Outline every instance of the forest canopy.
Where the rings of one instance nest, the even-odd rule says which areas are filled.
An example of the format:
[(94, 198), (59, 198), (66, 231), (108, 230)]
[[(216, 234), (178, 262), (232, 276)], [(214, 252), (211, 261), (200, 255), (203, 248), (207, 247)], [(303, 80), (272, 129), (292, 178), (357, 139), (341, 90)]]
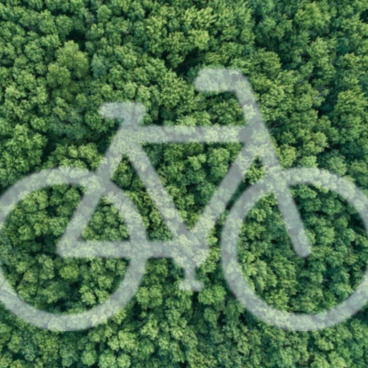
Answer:
[[(353, 182), (368, 195), (368, 1), (280, 0), (51, 0), (1, 0), (0, 7), (0, 184), (2, 194), (20, 179), (40, 170), (57, 166), (96, 169), (118, 127), (118, 121), (102, 118), (98, 110), (104, 102), (137, 101), (146, 107), (145, 125), (184, 126), (246, 124), (234, 95), (203, 95), (195, 90), (193, 80), (204, 66), (218, 66), (236, 68), (249, 78), (283, 168), (308, 167), (326, 169)], [(209, 258), (196, 274), (206, 287), (199, 293), (181, 292), (178, 287), (184, 272), (168, 259), (150, 260), (137, 294), (119, 314), (100, 326), (88, 330), (64, 333), (38, 329), (14, 316), (0, 304), (0, 368), (7, 368), (98, 368), (166, 368), (259, 367), (364, 368), (368, 359), (368, 308), (341, 324), (325, 330), (310, 332), (285, 331), (259, 321), (240, 305), (228, 287), (221, 269), (219, 242), (222, 222), (211, 233)], [(282, 310), (310, 313), (329, 309), (347, 298), (362, 278), (368, 259), (368, 240), (361, 221), (354, 209), (335, 193), (304, 185), (292, 189), (313, 246), (312, 256), (306, 261), (295, 255), (274, 198), (268, 197), (258, 203), (246, 221), (239, 239), (239, 259), (244, 275), (257, 294), (271, 305)], [(0, 237), (0, 261), (7, 279), (22, 299), (42, 310), (60, 312), (87, 310), (107, 299), (125, 275), (128, 261), (119, 259), (64, 259), (56, 255), (55, 248), (83, 194), (80, 187), (61, 185), (35, 192), (20, 203), (7, 220)], [(239, 151), (239, 145), (172, 144), (146, 146), (145, 150), (188, 226), (192, 227)], [(127, 192), (141, 214), (150, 239), (169, 237), (168, 230), (128, 159), (124, 157), (114, 176), (115, 183)], [(129, 237), (124, 221), (107, 201), (101, 201), (83, 236), (91, 240), (120, 240)], [(243, 189), (263, 178), (263, 169), (257, 161), (244, 179)]]

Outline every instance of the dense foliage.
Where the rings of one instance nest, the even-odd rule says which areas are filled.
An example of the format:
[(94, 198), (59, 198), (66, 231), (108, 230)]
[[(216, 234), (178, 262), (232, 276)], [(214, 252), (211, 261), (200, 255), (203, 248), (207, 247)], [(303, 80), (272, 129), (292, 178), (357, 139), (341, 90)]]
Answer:
[[(97, 110), (102, 103), (113, 101), (139, 101), (148, 108), (144, 124), (175, 125), (244, 124), (236, 99), (230, 95), (207, 96), (196, 92), (192, 83), (201, 67), (212, 65), (238, 68), (249, 77), (284, 167), (318, 167), (330, 170), (353, 181), (368, 194), (368, 73), (368, 1), (282, 0), (160, 0), (3, 0), (0, 5), (0, 184), (2, 192), (24, 176), (44, 168), (66, 166), (96, 169), (117, 127), (117, 121), (101, 118)], [(199, 294), (179, 291), (178, 285), (183, 276), (182, 270), (167, 259), (150, 261), (138, 293), (121, 313), (104, 324), (87, 331), (62, 333), (40, 330), (25, 323), (0, 307), (0, 368), (97, 367), (101, 368), (216, 367), (301, 367), (324, 368), (365, 367), (368, 360), (368, 319), (366, 309), (339, 326), (318, 332), (287, 332), (262, 323), (242, 308), (227, 287), (221, 271), (219, 241), (220, 223), (211, 236), (211, 254), (197, 274), (206, 286)], [(267, 196), (254, 210), (246, 222), (239, 243), (239, 258), (247, 278), (259, 295), (276, 308), (304, 312), (313, 312), (330, 308), (349, 296), (361, 278), (368, 260), (368, 242), (360, 220), (352, 208), (335, 194), (306, 186), (292, 189), (314, 246), (312, 256), (306, 260), (299, 259), (293, 251), (274, 199)], [(76, 260), (56, 257), (55, 247), (81, 197), (81, 188), (60, 186), (36, 192), (21, 203), (9, 218), (1, 235), (0, 258), (9, 281), (23, 299), (44, 310), (64, 312), (88, 309), (106, 299), (124, 276), (128, 261), (113, 259)], [(237, 146), (178, 145), (147, 146), (146, 150), (187, 224), (192, 226), (239, 150)], [(115, 174), (115, 182), (128, 193), (141, 212), (150, 238), (169, 237), (168, 231), (128, 160), (124, 159)], [(85, 239), (123, 239), (129, 236), (123, 220), (109, 203), (102, 200), (84, 235)], [(256, 163), (244, 180), (244, 187), (256, 182), (264, 173)]]

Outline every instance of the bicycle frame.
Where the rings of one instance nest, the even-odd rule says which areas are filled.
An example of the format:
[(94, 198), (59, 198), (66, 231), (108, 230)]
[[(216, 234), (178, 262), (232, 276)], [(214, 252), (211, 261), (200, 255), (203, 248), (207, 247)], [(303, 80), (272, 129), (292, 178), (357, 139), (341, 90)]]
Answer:
[[(206, 239), (225, 209), (255, 159), (259, 158), (265, 168), (267, 177), (274, 176), (276, 185), (272, 187), (289, 232), (296, 228), (302, 230), (293, 246), (297, 254), (302, 257), (308, 256), (310, 252), (309, 242), (297, 209), (285, 181), (282, 180), (282, 168), (267, 129), (264, 123), (247, 79), (237, 71), (205, 69), (198, 77), (195, 83), (198, 90), (208, 92), (234, 92), (241, 106), (243, 115), (247, 122), (246, 126), (187, 127), (183, 126), (166, 127), (156, 126), (140, 126), (145, 113), (143, 105), (136, 103), (117, 103), (105, 104), (100, 111), (104, 117), (123, 120), (100, 166), (95, 174), (103, 188), (111, 187), (111, 179), (123, 156), (127, 156), (135, 169), (173, 236), (172, 240), (160, 241), (158, 246), (148, 246), (149, 240), (135, 235), (134, 239), (118, 242), (89, 242), (83, 246), (86, 252), (77, 251), (63, 246), (63, 238), (58, 246), (58, 253), (64, 257), (81, 257), (85, 256), (104, 257), (120, 256), (130, 258), (139, 255), (146, 258), (157, 257), (172, 257), (185, 269), (186, 279), (189, 283), (189, 288), (196, 289), (194, 278), (195, 268), (203, 263), (208, 253), (208, 245)], [(243, 147), (193, 229), (188, 229), (141, 146), (146, 143), (223, 143), (240, 143)], [(103, 191), (86, 193), (80, 207), (87, 205), (91, 208), (97, 205), (98, 197), (103, 195)], [(77, 227), (77, 223), (72, 220), (65, 233)], [(138, 237), (144, 246), (137, 248)], [(85, 216), (92, 216), (91, 209)], [(190, 245), (189, 250), (185, 243)]]

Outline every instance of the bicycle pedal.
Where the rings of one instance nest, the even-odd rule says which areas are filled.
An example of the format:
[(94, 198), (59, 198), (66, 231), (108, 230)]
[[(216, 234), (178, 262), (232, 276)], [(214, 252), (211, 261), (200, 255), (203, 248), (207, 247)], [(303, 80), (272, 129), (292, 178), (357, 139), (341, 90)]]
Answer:
[(179, 285), (180, 290), (183, 291), (189, 291), (196, 292), (201, 291), (204, 287), (204, 285), (202, 281), (194, 280), (182, 280)]

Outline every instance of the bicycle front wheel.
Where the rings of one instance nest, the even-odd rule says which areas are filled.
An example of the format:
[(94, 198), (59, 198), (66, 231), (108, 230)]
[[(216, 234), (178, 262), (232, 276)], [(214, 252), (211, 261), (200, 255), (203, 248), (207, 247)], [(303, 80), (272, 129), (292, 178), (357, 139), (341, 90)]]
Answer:
[[(272, 307), (255, 294), (245, 279), (237, 258), (238, 237), (244, 220), (258, 201), (268, 194), (272, 193), (272, 189), (276, 185), (274, 177), (268, 177), (263, 181), (253, 186), (242, 194), (233, 207), (227, 217), (223, 231), (221, 243), (222, 261), (225, 277), (232, 291), (240, 303), (249, 311), (259, 319), (271, 325), (289, 330), (304, 331), (317, 330), (333, 326), (344, 321), (349, 318), (365, 306), (368, 300), (368, 267), (363, 277), (355, 292), (344, 301), (333, 308), (316, 314), (295, 313), (282, 311)], [(368, 200), (364, 193), (352, 183), (325, 170), (313, 169), (297, 169), (284, 170), (282, 174), (287, 186), (306, 184), (326, 188), (337, 193), (355, 208), (363, 222), (367, 232), (368, 229)], [(293, 237), (292, 232), (290, 236), (292, 242), (296, 242)]]

